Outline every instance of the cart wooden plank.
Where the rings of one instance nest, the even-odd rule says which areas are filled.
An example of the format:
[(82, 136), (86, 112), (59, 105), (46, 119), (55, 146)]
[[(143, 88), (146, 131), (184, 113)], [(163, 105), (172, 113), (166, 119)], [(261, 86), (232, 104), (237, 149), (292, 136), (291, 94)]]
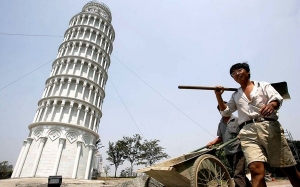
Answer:
[(198, 157), (200, 155), (208, 153), (216, 150), (210, 149), (206, 149), (208, 150), (197, 151), (199, 152), (194, 152), (182, 155), (165, 161), (161, 163), (155, 164), (155, 165), (144, 168), (138, 170), (138, 172), (144, 172), (145, 169), (148, 170), (148, 168), (157, 167), (168, 167), (177, 165), (185, 162), (191, 159)]
[(152, 167), (145, 171), (144, 169), (144, 173), (145, 173), (161, 183), (165, 186), (180, 187), (189, 187), (190, 185), (190, 180), (176, 171), (176, 169), (172, 167)]

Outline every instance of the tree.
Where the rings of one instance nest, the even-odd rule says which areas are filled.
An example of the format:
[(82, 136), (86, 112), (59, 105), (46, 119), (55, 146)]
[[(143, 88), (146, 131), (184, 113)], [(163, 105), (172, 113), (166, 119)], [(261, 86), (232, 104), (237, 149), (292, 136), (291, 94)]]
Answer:
[(99, 176), (100, 178), (100, 173), (96, 170), (98, 169), (93, 169), (92, 176), (93, 181), (94, 180), (98, 179)]
[(101, 139), (99, 139), (95, 142), (95, 146), (97, 150), (102, 149), (100, 148), (104, 147), (101, 142)]
[(123, 170), (121, 170), (120, 175), (120, 177), (135, 177), (138, 175), (136, 173), (132, 172), (132, 168), (131, 167), (127, 167)]
[(138, 159), (140, 151), (142, 137), (138, 134), (136, 134), (132, 136), (134, 137), (127, 137), (123, 136), (123, 138), (121, 141), (124, 147), (124, 158), (130, 162), (131, 166), (128, 174), (129, 176), (133, 176), (133, 167), (138, 161)]
[(10, 177), (12, 173), (12, 165), (8, 165), (8, 161), (4, 161), (0, 162), (0, 179), (3, 179), (10, 178)]
[(131, 167), (126, 167), (125, 169), (120, 172), (120, 177), (128, 177), (132, 175), (130, 175), (131, 169)]
[(160, 160), (165, 158), (169, 158), (169, 155), (163, 152), (164, 148), (163, 148), (157, 144), (161, 141), (156, 139), (154, 140), (149, 140), (151, 141), (146, 140), (145, 139), (140, 148), (141, 152), (139, 158), (139, 163), (137, 164), (145, 164), (146, 166), (150, 166), (156, 162)]
[(104, 172), (106, 175), (107, 178), (107, 175), (110, 170), (111, 169), (109, 165), (107, 165), (103, 167), (104, 171)]
[(117, 143), (109, 142), (108, 152), (107, 150), (108, 157), (109, 158), (105, 159), (113, 163), (112, 165), (116, 166), (115, 167), (115, 178), (116, 176), (117, 170), (119, 166), (123, 164), (124, 160), (124, 146), (123, 142), (119, 141), (115, 142)]
[(127, 176), (128, 172), (127, 174), (125, 170), (121, 170), (120, 175), (120, 177), (127, 177)]

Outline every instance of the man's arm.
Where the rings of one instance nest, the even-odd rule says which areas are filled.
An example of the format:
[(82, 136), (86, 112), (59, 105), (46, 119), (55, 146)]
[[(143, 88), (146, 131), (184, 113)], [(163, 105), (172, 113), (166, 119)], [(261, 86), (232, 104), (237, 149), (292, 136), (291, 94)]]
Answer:
[(280, 103), (279, 105), (279, 101), (275, 100), (271, 101), (268, 105), (272, 106), (275, 110), (279, 109)]
[(222, 95), (224, 91), (224, 87), (222, 86), (216, 86), (217, 89), (215, 91), (216, 98), (219, 106), (220, 111), (224, 111), (226, 108), (227, 107), (223, 100)]
[(274, 111), (279, 109), (282, 103), (283, 99), (279, 93), (269, 84), (264, 87), (269, 99), (269, 102), (260, 109), (260, 113), (264, 116), (267, 117), (271, 115)]
[(278, 109), (280, 105), (278, 101), (277, 100), (273, 100), (275, 101), (272, 101), (268, 104), (263, 106), (260, 110), (260, 112), (262, 115), (267, 117), (271, 115), (274, 111)]
[(217, 137), (216, 139), (210, 142), (206, 145), (209, 149), (210, 148), (214, 145), (219, 143), (223, 141), (222, 138), (223, 137)]

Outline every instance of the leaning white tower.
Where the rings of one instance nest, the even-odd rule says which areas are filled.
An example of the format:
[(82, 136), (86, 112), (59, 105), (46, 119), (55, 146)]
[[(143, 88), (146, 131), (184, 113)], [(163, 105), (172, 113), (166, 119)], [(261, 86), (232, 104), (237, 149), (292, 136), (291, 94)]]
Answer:
[(38, 103), (38, 108), (32, 124), (29, 125), (29, 136), (24, 140), (23, 145), (11, 178), (22, 177), (47, 177), (51, 175), (61, 175), (65, 178), (90, 179), (92, 174), (95, 146), (95, 142), (99, 139), (98, 130), (100, 119), (103, 116), (101, 111), (103, 100), (105, 96), (105, 87), (108, 76), (107, 72), (110, 65), (110, 55), (113, 49), (113, 42), (115, 37), (115, 33), (111, 23), (112, 18), (110, 10), (105, 4), (93, 1), (86, 4), (83, 8), (81, 12), (71, 18), (68, 29), (66, 30), (62, 44), (59, 46), (57, 58), (53, 63), (50, 77), (46, 80), (44, 92)]

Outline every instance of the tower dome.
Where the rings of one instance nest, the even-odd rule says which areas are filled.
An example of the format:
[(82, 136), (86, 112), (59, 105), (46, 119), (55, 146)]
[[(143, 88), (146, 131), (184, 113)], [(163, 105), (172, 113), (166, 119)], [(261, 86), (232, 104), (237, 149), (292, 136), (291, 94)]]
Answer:
[(108, 6), (103, 3), (101, 3), (96, 1), (92, 1), (88, 3), (83, 7), (82, 12), (89, 12), (93, 14), (96, 14), (106, 19), (110, 22), (112, 21), (111, 12)]

